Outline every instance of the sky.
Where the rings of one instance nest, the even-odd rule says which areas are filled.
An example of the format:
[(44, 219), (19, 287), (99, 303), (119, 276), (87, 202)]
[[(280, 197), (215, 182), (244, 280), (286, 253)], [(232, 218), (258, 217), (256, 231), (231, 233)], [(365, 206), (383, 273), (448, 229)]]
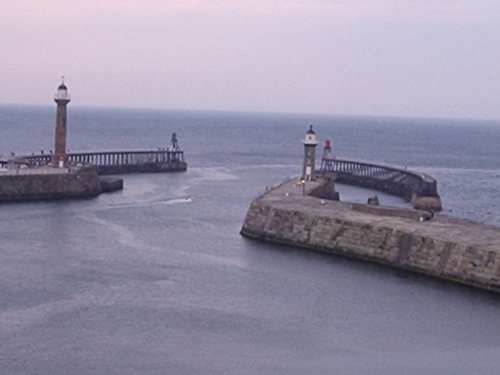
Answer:
[(172, 0), (1, 0), (0, 27), (0, 103), (52, 105), (53, 95), (63, 76), (72, 96), (72, 105), (90, 106), (301, 113), (325, 113), (347, 115), (500, 119), (500, 0)]

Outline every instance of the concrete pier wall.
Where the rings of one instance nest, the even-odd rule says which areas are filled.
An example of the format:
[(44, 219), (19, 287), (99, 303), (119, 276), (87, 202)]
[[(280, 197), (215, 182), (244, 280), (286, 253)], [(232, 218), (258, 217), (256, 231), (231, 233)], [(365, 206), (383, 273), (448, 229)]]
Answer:
[(289, 184), (284, 184), (253, 201), (248, 211), (241, 231), (243, 235), (261, 240), (292, 245), (323, 252), (361, 259), (494, 291), (500, 293), (500, 228), (446, 217), (441, 215), (429, 221), (419, 221), (426, 213), (421, 211), (327, 201), (293, 194), (294, 188)]
[(115, 181), (101, 181), (94, 167), (86, 167), (71, 170), (66, 168), (63, 170), (47, 168), (32, 168), (24, 170), (15, 171), (9, 174), (0, 174), (0, 202), (8, 202), (38, 200), (51, 200), (77, 198), (91, 198), (100, 194), (105, 191), (114, 191), (123, 188), (123, 180)]

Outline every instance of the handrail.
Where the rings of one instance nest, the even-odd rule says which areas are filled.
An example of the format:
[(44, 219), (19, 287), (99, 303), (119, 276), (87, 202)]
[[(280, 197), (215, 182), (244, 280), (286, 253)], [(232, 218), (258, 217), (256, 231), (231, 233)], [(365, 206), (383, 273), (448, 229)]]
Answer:
[(402, 197), (409, 201), (415, 197), (439, 197), (437, 190), (437, 181), (432, 177), (426, 174), (391, 166), (341, 159), (329, 159), (323, 158), (321, 162), (320, 173), (334, 176), (337, 182), (371, 188)]
[[(66, 154), (67, 158), (70, 163), (90, 163), (99, 166), (105, 166), (119, 164), (140, 164), (149, 162), (154, 163), (176, 161), (184, 162), (184, 152), (180, 150), (151, 150), (149, 151), (115, 151), (70, 153)], [(35, 155), (19, 156), (16, 159), (17, 162), (38, 166), (49, 164), (52, 158), (52, 154), (39, 154)]]
[(395, 171), (406, 174), (411, 175), (423, 180), (435, 180), (434, 178), (426, 174), (406, 169), (407, 168), (401, 168), (394, 166), (387, 165), (381, 164), (376, 164), (368, 162), (363, 162), (351, 160), (343, 159), (339, 159), (322, 159), (322, 170), (323, 168), (323, 163), (330, 163), (337, 164), (344, 163), (367, 167), (380, 168), (387, 170)]

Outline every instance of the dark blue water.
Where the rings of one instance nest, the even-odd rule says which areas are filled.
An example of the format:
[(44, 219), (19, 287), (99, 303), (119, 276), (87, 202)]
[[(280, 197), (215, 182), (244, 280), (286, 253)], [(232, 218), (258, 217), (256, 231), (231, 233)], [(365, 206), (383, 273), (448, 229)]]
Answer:
[[(166, 146), (172, 132), (176, 131), (190, 167), (186, 173), (125, 176), (125, 190), (92, 200), (45, 203), (5, 204), (0, 206), (0, 374), (333, 374), (498, 374), (500, 353), (500, 300), (494, 295), (376, 266), (291, 248), (249, 241), (238, 234), (250, 200), (269, 186), (300, 173), (302, 138), (311, 122), (321, 139), (332, 138), (337, 156), (406, 166), (430, 173), (438, 179), (446, 213), (500, 225), (500, 147), (500, 123), (490, 122), (340, 117), (330, 116), (88, 109), (69, 106), (69, 145), (70, 150), (150, 149)], [(0, 107), (0, 155), (53, 149), (54, 107)], [(339, 187), (344, 198), (365, 199), (364, 191)], [(382, 202), (404, 204), (385, 195)]]

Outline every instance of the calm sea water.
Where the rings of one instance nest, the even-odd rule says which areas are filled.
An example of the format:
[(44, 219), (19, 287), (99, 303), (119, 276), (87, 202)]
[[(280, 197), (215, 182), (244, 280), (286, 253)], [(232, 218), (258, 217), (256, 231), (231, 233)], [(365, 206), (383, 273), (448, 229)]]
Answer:
[[(68, 146), (72, 151), (152, 149), (166, 146), (172, 132), (176, 131), (190, 167), (186, 173), (125, 176), (125, 190), (91, 200), (42, 203), (6, 204), (0, 205), (0, 374), (404, 374), (498, 374), (500, 370), (500, 302), (498, 296), (377, 266), (291, 248), (247, 240), (238, 234), (250, 201), (267, 187), (300, 173), (303, 134), (312, 123), (320, 139), (332, 139), (337, 156), (405, 166), (435, 175), (447, 214), (500, 225), (500, 123), (493, 122), (353, 117), (78, 108), (70, 105)], [(36, 152), (53, 148), (55, 107), (0, 107), (0, 154)], [(363, 201), (369, 192), (340, 186), (341, 198)], [(382, 203), (405, 205), (394, 197), (382, 196)]]

